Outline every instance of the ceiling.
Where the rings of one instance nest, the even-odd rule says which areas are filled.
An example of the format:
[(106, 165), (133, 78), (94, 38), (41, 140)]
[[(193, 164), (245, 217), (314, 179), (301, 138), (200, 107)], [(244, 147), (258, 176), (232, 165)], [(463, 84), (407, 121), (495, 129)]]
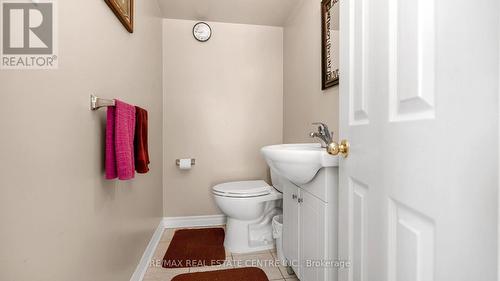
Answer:
[(164, 18), (194, 20), (199, 20), (220, 22), (279, 26), (283, 26), (294, 7), (303, 0), (158, 0)]

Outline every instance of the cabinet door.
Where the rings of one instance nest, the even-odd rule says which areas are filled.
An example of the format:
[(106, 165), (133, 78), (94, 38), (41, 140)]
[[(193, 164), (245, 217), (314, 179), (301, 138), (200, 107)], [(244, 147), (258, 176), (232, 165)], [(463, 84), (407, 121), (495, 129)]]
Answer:
[(327, 233), (327, 222), (326, 218), (327, 204), (309, 193), (301, 190), (299, 199), (300, 211), (300, 271), (300, 279), (306, 281), (328, 281), (327, 276), (328, 268), (323, 264), (317, 263), (327, 261), (328, 254)]
[(283, 252), (288, 261), (292, 263), (292, 267), (298, 275), (299, 247), (299, 206), (297, 201), (299, 194), (299, 188), (291, 183), (287, 183), (284, 187), (283, 194)]

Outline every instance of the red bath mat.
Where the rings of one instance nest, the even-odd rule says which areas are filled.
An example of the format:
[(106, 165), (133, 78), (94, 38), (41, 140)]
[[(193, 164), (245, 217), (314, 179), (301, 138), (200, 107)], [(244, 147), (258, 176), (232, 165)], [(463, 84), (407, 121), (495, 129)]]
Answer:
[(184, 229), (176, 231), (163, 259), (162, 266), (165, 268), (178, 268), (221, 265), (225, 259), (224, 237), (225, 237), (224, 229), (220, 228), (205, 228), (203, 229)]
[(182, 274), (177, 276), (172, 279), (172, 281), (269, 281), (265, 273), (259, 268), (252, 267), (250, 268), (242, 268), (222, 270), (205, 272), (193, 273)]

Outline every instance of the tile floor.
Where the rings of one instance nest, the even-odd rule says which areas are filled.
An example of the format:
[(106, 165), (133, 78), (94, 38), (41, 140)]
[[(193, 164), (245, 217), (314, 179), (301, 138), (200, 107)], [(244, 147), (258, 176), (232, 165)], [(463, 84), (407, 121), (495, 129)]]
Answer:
[(161, 266), (161, 262), (176, 229), (165, 229), (161, 239), (155, 251), (152, 262), (149, 267), (144, 277), (143, 281), (169, 281), (177, 275), (185, 273), (216, 270), (223, 269), (236, 268), (242, 266), (251, 266), (254, 262), (256, 267), (260, 267), (266, 274), (269, 280), (290, 281), (299, 281), (295, 275), (288, 275), (285, 267), (280, 266), (276, 266), (272, 264), (276, 259), (276, 252), (273, 250), (247, 254), (233, 254), (229, 252), (226, 252), (226, 263), (218, 266), (171, 269), (166, 269)]

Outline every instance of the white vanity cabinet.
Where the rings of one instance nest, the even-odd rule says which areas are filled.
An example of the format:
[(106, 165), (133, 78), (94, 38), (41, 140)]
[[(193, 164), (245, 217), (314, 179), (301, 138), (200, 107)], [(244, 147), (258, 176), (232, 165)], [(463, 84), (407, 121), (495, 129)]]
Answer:
[(337, 257), (337, 214), (338, 204), (337, 200), (338, 188), (338, 168), (322, 168), (312, 181), (300, 187), (288, 181), (283, 182), (283, 251), (285, 256), (301, 281), (337, 281), (337, 270), (330, 265)]
[(306, 281), (329, 281), (326, 268), (321, 265), (315, 264), (307, 264), (308, 261), (315, 262), (319, 262), (329, 259), (327, 248), (327, 233), (326, 228), (328, 224), (326, 211), (327, 212), (328, 205), (312, 195), (305, 191), (300, 190), (299, 205), (300, 228), (299, 235), (299, 247), (300, 259), (303, 263), (299, 270), (300, 274), (301, 280)]
[(299, 270), (294, 261), (298, 261), (299, 259), (299, 221), (299, 206), (298, 204), (299, 188), (291, 183), (287, 182), (283, 192), (283, 253), (289, 262), (294, 263), (291, 265), (295, 272)]

